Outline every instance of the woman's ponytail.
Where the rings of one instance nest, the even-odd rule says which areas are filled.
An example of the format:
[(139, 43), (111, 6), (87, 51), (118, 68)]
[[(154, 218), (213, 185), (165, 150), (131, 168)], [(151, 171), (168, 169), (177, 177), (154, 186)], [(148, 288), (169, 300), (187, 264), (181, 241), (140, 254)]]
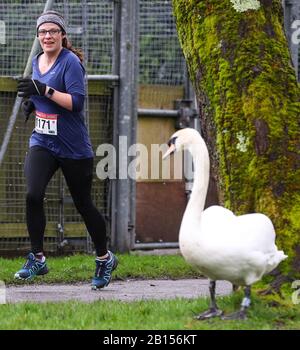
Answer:
[(77, 55), (81, 62), (83, 62), (84, 57), (83, 52), (81, 49), (74, 48), (71, 43), (68, 39), (67, 37), (64, 37), (62, 41), (62, 46), (67, 49), (71, 51), (76, 55)]

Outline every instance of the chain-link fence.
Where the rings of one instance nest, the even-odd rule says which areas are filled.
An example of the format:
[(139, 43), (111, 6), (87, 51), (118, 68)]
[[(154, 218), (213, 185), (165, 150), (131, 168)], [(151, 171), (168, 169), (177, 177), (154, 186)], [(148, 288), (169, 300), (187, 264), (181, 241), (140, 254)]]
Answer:
[(142, 108), (174, 109), (173, 101), (177, 98), (183, 98), (183, 87), (185, 78), (185, 64), (183, 56), (178, 40), (174, 18), (172, 14), (172, 1), (159, 0), (153, 1), (139, 0), (140, 12), (139, 35), (139, 107)]
[[(106, 74), (111, 72), (112, 62), (112, 56), (111, 52), (113, 27), (112, 29), (113, 5), (113, 1), (109, 0), (93, 1), (66, 1), (53, 1), (52, 9), (56, 10), (64, 14), (65, 20), (67, 24), (69, 36), (74, 46), (86, 48), (86, 52), (87, 70), (89, 74)], [(13, 76), (20, 75), (24, 70), (36, 32), (36, 19), (43, 11), (46, 1), (30, 0), (2, 0), (0, 6), (0, 19), (5, 25), (5, 44), (1, 47), (0, 56), (1, 61), (0, 70), (0, 76)]]
[(140, 72), (139, 79), (139, 84), (160, 84), (172, 86), (183, 84), (184, 62), (181, 50), (178, 44), (178, 39), (174, 19), (172, 15), (172, 5), (171, 1), (158, 0), (154, 1), (144, 0), (140, 2), (140, 15), (139, 44), (140, 48), (139, 67)]

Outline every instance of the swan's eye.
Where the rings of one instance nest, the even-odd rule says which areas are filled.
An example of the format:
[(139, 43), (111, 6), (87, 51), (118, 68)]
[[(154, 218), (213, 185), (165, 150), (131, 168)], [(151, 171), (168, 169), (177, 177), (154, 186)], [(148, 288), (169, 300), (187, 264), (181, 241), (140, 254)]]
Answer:
[(168, 145), (169, 147), (173, 144), (174, 146), (177, 138), (178, 137), (174, 137), (172, 138), (168, 141)]

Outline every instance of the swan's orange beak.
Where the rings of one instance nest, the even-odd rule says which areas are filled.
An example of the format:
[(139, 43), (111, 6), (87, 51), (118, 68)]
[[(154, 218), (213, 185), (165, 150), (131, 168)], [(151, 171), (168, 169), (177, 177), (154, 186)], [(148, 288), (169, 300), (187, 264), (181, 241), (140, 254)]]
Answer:
[(163, 155), (162, 159), (165, 159), (173, 153), (175, 152), (175, 145), (173, 144), (172, 143), (169, 147), (169, 148), (165, 154)]

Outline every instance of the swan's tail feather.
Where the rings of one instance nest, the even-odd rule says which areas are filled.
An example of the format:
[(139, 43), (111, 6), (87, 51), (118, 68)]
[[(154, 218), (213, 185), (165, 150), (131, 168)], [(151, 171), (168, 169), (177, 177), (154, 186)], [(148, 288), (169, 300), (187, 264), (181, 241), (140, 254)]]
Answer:
[(266, 270), (267, 273), (271, 271), (277, 267), (279, 263), (288, 257), (289, 256), (285, 255), (283, 251), (277, 251), (275, 252), (269, 256), (269, 258), (267, 262), (267, 266)]
[[(262, 276), (270, 272), (276, 268), (282, 260), (286, 259), (288, 256), (283, 253), (285, 252), (276, 250), (271, 253), (270, 252), (268, 256), (264, 256), (264, 264), (261, 265), (265, 266), (263, 270), (259, 269), (257, 271), (253, 271), (248, 273), (245, 279), (245, 285), (250, 285), (258, 281), (262, 278)], [(255, 258), (256, 262), (259, 261), (258, 257)]]

